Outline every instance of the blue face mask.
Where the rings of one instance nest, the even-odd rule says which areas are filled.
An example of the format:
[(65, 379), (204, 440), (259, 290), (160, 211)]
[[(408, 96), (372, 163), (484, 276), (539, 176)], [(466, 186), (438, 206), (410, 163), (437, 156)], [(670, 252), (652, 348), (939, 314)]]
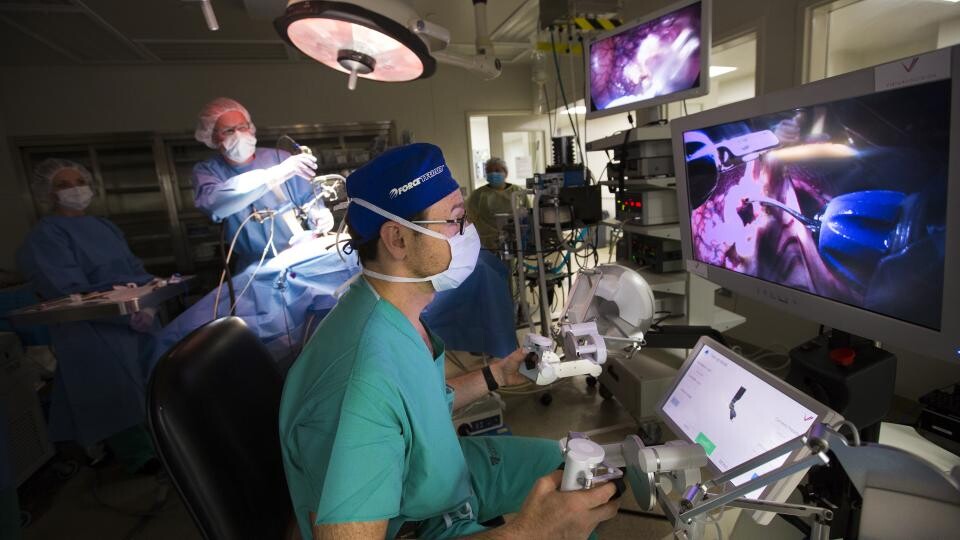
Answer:
[(486, 174), (486, 178), (489, 184), (498, 187), (505, 183), (505, 173), (501, 172), (490, 172)]

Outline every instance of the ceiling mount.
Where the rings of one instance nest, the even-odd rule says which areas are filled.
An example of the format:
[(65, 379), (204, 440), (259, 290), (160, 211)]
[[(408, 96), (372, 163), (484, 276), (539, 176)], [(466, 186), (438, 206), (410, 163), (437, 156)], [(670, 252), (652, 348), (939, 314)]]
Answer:
[[(493, 56), (488, 37), (478, 35), (478, 44), (483, 40), (485, 54), (459, 55), (445, 50), (450, 41), (449, 32), (444, 28), (423, 19), (409, 6), (398, 0), (366, 0), (332, 1), (290, 0), (285, 13), (274, 21), (275, 29), (289, 44), (316, 61), (349, 75), (348, 89), (355, 89), (358, 77), (385, 82), (403, 82), (431, 76), (435, 71), (437, 61), (460, 66), (494, 78), (500, 74), (500, 61)], [(485, 29), (485, 10), (474, 8), (484, 16), (483, 28)], [(485, 0), (478, 0), (478, 4), (485, 4)]]

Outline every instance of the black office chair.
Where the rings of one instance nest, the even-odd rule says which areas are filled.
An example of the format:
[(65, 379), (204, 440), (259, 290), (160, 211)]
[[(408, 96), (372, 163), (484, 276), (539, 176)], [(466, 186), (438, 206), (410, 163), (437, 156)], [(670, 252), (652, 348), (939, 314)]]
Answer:
[(178, 343), (160, 359), (151, 378), (147, 397), (148, 423), (158, 455), (203, 537), (209, 540), (276, 539), (298, 536), (281, 458), (278, 419), (282, 388), (282, 379), (271, 356), (253, 332), (237, 317), (226, 317), (210, 323), (194, 331)]

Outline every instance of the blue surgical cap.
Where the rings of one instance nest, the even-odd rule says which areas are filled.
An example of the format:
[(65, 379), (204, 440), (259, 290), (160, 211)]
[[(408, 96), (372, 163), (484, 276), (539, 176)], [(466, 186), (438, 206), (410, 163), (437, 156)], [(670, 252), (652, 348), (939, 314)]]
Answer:
[[(448, 168), (441, 151), (437, 146), (425, 143), (416, 143), (388, 150), (352, 173), (346, 180), (347, 195), (351, 198), (358, 198), (400, 217), (409, 218), (431, 206), (460, 187)], [(350, 204), (347, 213), (348, 220), (356, 236), (353, 240), (357, 246), (378, 237), (380, 228), (388, 219), (357, 204)]]

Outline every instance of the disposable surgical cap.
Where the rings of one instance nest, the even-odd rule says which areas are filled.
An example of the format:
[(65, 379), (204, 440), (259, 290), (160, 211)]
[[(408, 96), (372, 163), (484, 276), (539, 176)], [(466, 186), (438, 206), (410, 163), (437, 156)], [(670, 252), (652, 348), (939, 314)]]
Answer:
[(233, 111), (239, 112), (243, 114), (247, 122), (251, 123), (251, 131), (255, 133), (255, 129), (250, 114), (244, 106), (235, 100), (225, 97), (218, 97), (206, 104), (200, 111), (195, 132), (195, 139), (212, 149), (217, 149), (217, 145), (213, 140), (213, 133), (216, 122), (223, 114)]
[(505, 171), (509, 170), (506, 163), (502, 158), (496, 157), (492, 157), (486, 161), (484, 167), (485, 170), (488, 169), (492, 166), (497, 166), (501, 168)]
[(37, 198), (44, 200), (48, 198), (52, 191), (52, 180), (59, 172), (69, 169), (75, 170), (81, 174), (87, 185), (92, 185), (92, 176), (88, 170), (82, 165), (70, 160), (55, 158), (47, 158), (35, 167), (31, 187)]
[[(460, 187), (448, 168), (441, 151), (437, 146), (425, 143), (416, 143), (388, 150), (354, 172), (347, 178), (346, 185), (348, 195), (351, 199), (358, 198), (400, 217), (407, 218), (424, 210)], [(355, 203), (350, 203), (347, 213), (350, 225), (359, 237), (353, 239), (356, 245), (361, 245), (377, 237), (386, 218)]]

